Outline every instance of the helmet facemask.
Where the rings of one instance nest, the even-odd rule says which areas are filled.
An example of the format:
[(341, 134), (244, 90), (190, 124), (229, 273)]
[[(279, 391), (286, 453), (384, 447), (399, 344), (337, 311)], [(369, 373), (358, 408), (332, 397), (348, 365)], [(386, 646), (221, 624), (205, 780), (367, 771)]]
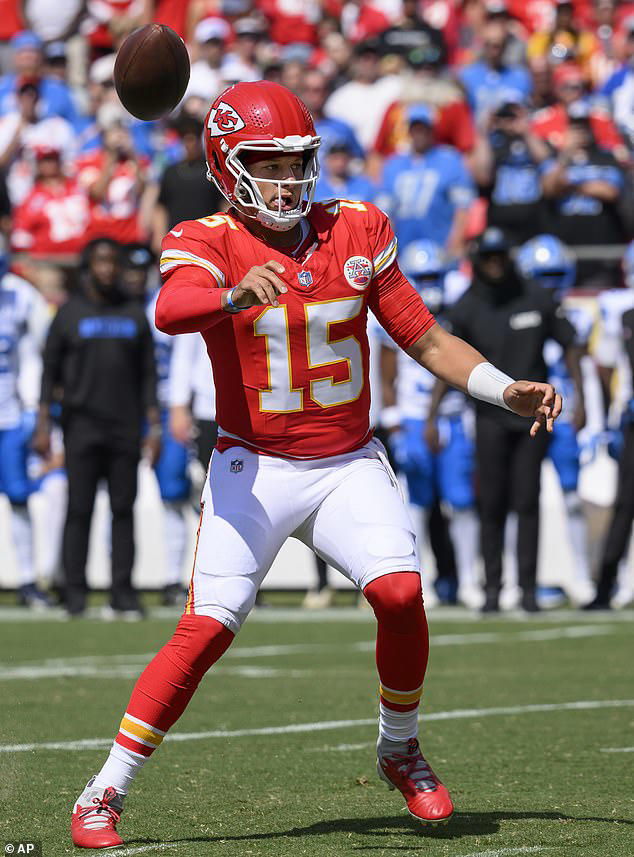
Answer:
[[(241, 142), (225, 153), (225, 166), (236, 181), (232, 192), (228, 192), (212, 170), (208, 168), (208, 176), (216, 185), (228, 202), (246, 216), (259, 222), (269, 229), (277, 231), (286, 231), (294, 227), (309, 211), (312, 205), (319, 172), (317, 153), (321, 138), (314, 136), (292, 137), (288, 137), (269, 140)], [(266, 153), (279, 154), (301, 154), (304, 162), (303, 175), (302, 179), (290, 179), (278, 180), (253, 175), (241, 158), (246, 153), (256, 153), (266, 157)], [(286, 211), (282, 210), (282, 187), (293, 188), (298, 185), (302, 187), (297, 207)], [(257, 183), (277, 184), (277, 210), (268, 207)]]

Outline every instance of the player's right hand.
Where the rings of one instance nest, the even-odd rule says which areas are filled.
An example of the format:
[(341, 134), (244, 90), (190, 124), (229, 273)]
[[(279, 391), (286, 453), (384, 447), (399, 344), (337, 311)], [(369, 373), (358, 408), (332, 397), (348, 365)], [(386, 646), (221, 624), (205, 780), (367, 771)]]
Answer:
[(243, 308), (261, 305), (279, 306), (277, 295), (287, 293), (287, 287), (278, 275), (285, 271), (284, 266), (275, 261), (271, 260), (260, 266), (253, 266), (247, 273), (243, 279), (232, 291), (232, 303), (237, 307)]

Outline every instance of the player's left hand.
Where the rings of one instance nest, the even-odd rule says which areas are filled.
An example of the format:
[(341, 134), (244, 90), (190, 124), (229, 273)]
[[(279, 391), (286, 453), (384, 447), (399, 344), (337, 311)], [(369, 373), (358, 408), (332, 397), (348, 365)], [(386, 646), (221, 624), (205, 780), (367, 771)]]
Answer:
[(545, 383), (520, 380), (509, 385), (504, 392), (504, 400), (511, 410), (521, 416), (534, 418), (530, 431), (531, 438), (535, 436), (543, 425), (548, 433), (553, 432), (554, 421), (562, 411), (562, 399), (551, 384)]

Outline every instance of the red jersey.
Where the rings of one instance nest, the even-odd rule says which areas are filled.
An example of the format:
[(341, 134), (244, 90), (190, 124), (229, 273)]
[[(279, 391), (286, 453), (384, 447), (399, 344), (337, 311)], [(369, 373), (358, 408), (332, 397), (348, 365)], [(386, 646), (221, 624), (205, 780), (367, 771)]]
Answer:
[(52, 256), (78, 253), (86, 241), (86, 232), (90, 219), (90, 206), (85, 193), (70, 179), (66, 179), (56, 188), (36, 183), (30, 193), (15, 212), (11, 239), (13, 248), (18, 251), (28, 250), (31, 255)]
[[(216, 388), (216, 417), (220, 431), (219, 450), (239, 445), (280, 457), (313, 459), (349, 452), (361, 447), (370, 436), (369, 344), (366, 331), (367, 313), (369, 308), (396, 342), (406, 349), (433, 325), (435, 320), (395, 263), (397, 243), (387, 217), (370, 203), (335, 200), (314, 204), (306, 220), (309, 230), (295, 255), (289, 255), (251, 234), (242, 222), (224, 213), (180, 224), (164, 237), (160, 268), (164, 283), (156, 305), (157, 328), (169, 333), (201, 331), (210, 356)], [(274, 259), (286, 268), (281, 277), (289, 290), (278, 297), (280, 307), (258, 306), (231, 315), (220, 308), (221, 289), (236, 286), (252, 267)]]
[[(561, 104), (556, 104), (538, 111), (533, 115), (532, 130), (534, 134), (550, 143), (554, 148), (558, 149), (562, 147), (568, 127), (568, 118), (565, 106)], [(590, 114), (590, 122), (594, 136), (598, 145), (611, 151), (618, 147), (623, 148), (623, 141), (608, 112), (596, 109)]]
[[(123, 161), (116, 164), (102, 200), (92, 203), (92, 219), (89, 237), (107, 236), (123, 244), (143, 241), (144, 235), (141, 226), (139, 209), (140, 199), (138, 193), (136, 171), (130, 162)], [(77, 180), (88, 192), (97, 180), (104, 166), (106, 155), (101, 148), (78, 158), (76, 162)], [(147, 159), (141, 159), (142, 168), (147, 166)]]

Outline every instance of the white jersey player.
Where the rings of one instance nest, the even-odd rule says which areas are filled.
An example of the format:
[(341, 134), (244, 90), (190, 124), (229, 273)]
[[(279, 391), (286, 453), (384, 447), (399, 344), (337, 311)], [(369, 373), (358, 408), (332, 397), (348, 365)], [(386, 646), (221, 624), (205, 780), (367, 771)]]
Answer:
[[(48, 311), (45, 301), (29, 283), (10, 272), (5, 272), (0, 279), (0, 491), (7, 496), (11, 507), (11, 528), (19, 575), (19, 602), (30, 607), (50, 606), (49, 598), (36, 585), (33, 558), (33, 542), (32, 527), (27, 502), (36, 485), (26, 472), (30, 441), (34, 429), (42, 365), (41, 351), (48, 323)], [(3, 256), (5, 266), (8, 260)]]

